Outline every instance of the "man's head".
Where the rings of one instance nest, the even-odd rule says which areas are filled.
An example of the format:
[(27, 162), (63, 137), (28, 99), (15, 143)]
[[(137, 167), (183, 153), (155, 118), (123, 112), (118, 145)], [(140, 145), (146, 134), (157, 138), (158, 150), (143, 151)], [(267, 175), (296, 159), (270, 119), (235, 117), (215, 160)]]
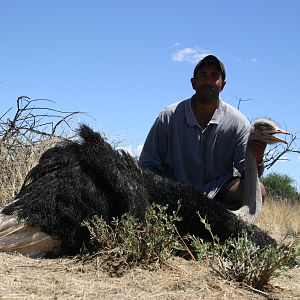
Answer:
[(198, 100), (204, 101), (208, 103), (213, 103), (211, 102), (217, 103), (219, 98), (219, 94), (223, 89), (226, 83), (225, 79), (226, 77), (225, 69), (223, 63), (216, 57), (212, 55), (208, 55), (199, 61), (194, 70), (194, 76), (191, 80), (192, 86), (196, 93)]
[(220, 72), (221, 78), (222, 76), (223, 81), (225, 81), (226, 75), (224, 64), (215, 56), (213, 55), (207, 55), (198, 62), (194, 69), (193, 77), (195, 78), (197, 75), (198, 71), (203, 65), (208, 64), (213, 64), (217, 66)]

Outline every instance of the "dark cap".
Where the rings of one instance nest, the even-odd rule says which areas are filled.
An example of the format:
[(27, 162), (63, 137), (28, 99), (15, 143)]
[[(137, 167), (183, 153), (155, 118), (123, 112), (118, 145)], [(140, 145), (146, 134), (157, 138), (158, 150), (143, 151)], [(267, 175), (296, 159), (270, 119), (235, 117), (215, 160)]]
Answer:
[(222, 78), (224, 80), (225, 80), (226, 74), (224, 65), (216, 56), (212, 55), (207, 55), (198, 62), (194, 70), (194, 79), (196, 76), (199, 68), (206, 63), (211, 63), (216, 64), (219, 68), (221, 72)]

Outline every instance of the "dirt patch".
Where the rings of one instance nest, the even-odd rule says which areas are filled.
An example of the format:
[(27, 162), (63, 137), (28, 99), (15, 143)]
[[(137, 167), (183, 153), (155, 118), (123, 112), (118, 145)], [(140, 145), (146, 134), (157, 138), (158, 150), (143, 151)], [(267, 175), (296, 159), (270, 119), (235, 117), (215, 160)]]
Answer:
[(101, 266), (101, 259), (83, 263), (74, 259), (44, 259), (36, 260), (17, 255), (12, 255), (0, 253), (0, 299), (234, 299), (300, 299), (300, 268), (289, 270), (288, 276), (273, 279), (265, 291), (261, 292), (255, 291), (248, 287), (234, 282), (224, 280), (213, 274), (205, 263), (200, 264), (193, 261), (187, 261), (177, 257), (169, 260), (167, 265), (158, 270), (146, 270), (139, 268), (131, 269), (119, 277), (111, 277), (108, 272), (103, 270)]

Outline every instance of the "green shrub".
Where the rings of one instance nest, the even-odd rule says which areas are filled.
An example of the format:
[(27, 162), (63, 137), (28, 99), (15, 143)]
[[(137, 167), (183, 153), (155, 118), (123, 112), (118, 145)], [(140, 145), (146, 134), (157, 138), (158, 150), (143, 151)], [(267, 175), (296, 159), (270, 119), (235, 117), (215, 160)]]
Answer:
[(263, 249), (258, 248), (255, 244), (248, 240), (248, 233), (242, 232), (238, 239), (231, 239), (227, 240), (214, 260), (211, 264), (212, 268), (225, 278), (245, 283), (255, 288), (260, 289), (268, 283), (270, 279), (279, 275), (283, 271), (287, 270), (292, 262), (293, 265), (298, 258), (297, 241), (281, 245), (276, 247), (271, 245)]
[(263, 182), (267, 189), (268, 194), (272, 199), (277, 200), (282, 199), (287, 200), (293, 202), (299, 201), (300, 197), (295, 184), (295, 180), (291, 177), (289, 175), (285, 175), (274, 172), (272, 172), (262, 178), (262, 182)]
[(82, 224), (88, 228), (91, 235), (91, 241), (93, 248), (100, 254), (104, 254), (109, 256), (111, 261), (122, 256), (127, 264), (133, 265), (140, 264), (147, 265), (153, 263), (160, 263), (164, 261), (177, 249), (182, 248), (175, 224), (180, 219), (174, 214), (169, 216), (166, 212), (166, 207), (153, 204), (148, 210), (144, 223), (140, 222), (128, 213), (124, 214), (120, 219), (113, 219), (112, 224), (108, 225), (101, 217), (96, 216), (91, 220)]
[(276, 246), (271, 245), (263, 249), (261, 249), (248, 239), (249, 232), (241, 232), (238, 238), (233, 238), (226, 240), (224, 244), (220, 243), (218, 238), (212, 234), (211, 227), (204, 219), (199, 216), (201, 221), (212, 236), (213, 243), (206, 242), (199, 238), (192, 236), (188, 236), (192, 250), (195, 254), (198, 260), (208, 259), (211, 267), (216, 273), (227, 279), (242, 282), (248, 285), (259, 289), (266, 285), (271, 278), (275, 277), (292, 264), (298, 263), (300, 254), (299, 245), (299, 240), (295, 239), (287, 243)]

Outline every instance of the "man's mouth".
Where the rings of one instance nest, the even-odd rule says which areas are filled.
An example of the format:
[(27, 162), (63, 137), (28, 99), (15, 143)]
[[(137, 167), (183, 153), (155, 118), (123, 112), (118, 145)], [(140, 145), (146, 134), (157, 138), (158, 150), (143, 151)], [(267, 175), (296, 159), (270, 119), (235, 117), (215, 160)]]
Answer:
[(201, 88), (205, 90), (214, 91), (214, 88), (211, 86), (207, 85), (203, 85)]

